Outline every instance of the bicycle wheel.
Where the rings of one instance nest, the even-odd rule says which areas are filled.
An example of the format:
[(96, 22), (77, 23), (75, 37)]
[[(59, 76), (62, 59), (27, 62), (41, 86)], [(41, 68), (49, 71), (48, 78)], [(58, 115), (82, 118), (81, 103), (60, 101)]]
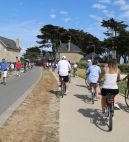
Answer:
[(62, 99), (66, 91), (66, 87), (64, 81), (61, 85), (61, 93)]
[(92, 94), (92, 104), (94, 104), (95, 93), (93, 91)]
[(112, 120), (113, 115), (112, 111), (112, 107), (110, 105), (109, 110), (109, 131), (112, 131), (113, 123), (113, 118)]
[(64, 93), (64, 86), (62, 82), (61, 87), (61, 95), (63, 99)]
[(89, 84), (87, 78), (85, 78), (85, 83), (87, 88), (89, 88)]
[(125, 102), (128, 107), (129, 107), (129, 92), (128, 88), (126, 88), (125, 93)]

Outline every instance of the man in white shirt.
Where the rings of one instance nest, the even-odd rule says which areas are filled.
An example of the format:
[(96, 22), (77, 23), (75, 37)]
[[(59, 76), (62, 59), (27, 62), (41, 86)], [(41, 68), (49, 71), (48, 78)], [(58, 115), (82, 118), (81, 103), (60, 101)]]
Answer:
[(62, 60), (59, 61), (57, 66), (57, 70), (59, 75), (59, 77), (63, 77), (63, 79), (66, 84), (66, 95), (68, 92), (68, 87), (69, 77), (69, 73), (71, 70), (71, 66), (67, 59), (66, 60), (66, 56), (62, 56)]

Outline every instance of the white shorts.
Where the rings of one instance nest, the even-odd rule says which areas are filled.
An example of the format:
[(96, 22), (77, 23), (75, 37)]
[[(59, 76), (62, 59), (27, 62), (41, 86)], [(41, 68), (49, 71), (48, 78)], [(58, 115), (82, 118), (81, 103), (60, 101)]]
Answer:
[(7, 71), (2, 71), (2, 77), (7, 77)]

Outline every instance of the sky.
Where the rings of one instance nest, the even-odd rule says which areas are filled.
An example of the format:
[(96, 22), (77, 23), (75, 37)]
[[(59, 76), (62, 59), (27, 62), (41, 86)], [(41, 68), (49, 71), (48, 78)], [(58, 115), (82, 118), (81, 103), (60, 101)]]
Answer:
[(44, 25), (49, 24), (50, 24), (63, 27), (67, 29), (69, 28), (73, 28), (79, 30), (83, 30), (90, 33), (95, 36), (101, 40), (103, 40), (104, 36), (103, 32), (107, 31), (106, 30), (105, 28), (101, 27), (101, 21), (103, 20), (107, 20), (111, 18), (113, 18), (116, 20), (120, 21), (124, 21), (124, 23), (129, 25), (129, 0), (0, 0), (0, 36), (6, 37), (14, 40), (17, 38), (21, 39), (20, 40), (20, 45), (23, 50), (30, 47), (37, 46), (36, 40), (37, 42), (38, 40), (36, 36), (40, 34), (40, 30)]

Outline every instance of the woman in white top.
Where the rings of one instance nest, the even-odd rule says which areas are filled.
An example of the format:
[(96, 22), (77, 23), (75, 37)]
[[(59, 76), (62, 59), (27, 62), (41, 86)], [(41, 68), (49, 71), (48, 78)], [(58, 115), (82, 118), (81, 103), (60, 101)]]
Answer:
[(102, 110), (103, 114), (105, 112), (106, 102), (106, 95), (109, 93), (113, 93), (111, 94), (117, 95), (119, 92), (118, 88), (117, 81), (120, 80), (120, 71), (118, 67), (116, 59), (111, 59), (113, 60), (110, 60), (107, 66), (105, 66), (100, 76), (100, 80), (103, 76), (104, 78), (104, 83), (101, 91), (102, 97), (102, 101), (101, 99), (102, 105)]

